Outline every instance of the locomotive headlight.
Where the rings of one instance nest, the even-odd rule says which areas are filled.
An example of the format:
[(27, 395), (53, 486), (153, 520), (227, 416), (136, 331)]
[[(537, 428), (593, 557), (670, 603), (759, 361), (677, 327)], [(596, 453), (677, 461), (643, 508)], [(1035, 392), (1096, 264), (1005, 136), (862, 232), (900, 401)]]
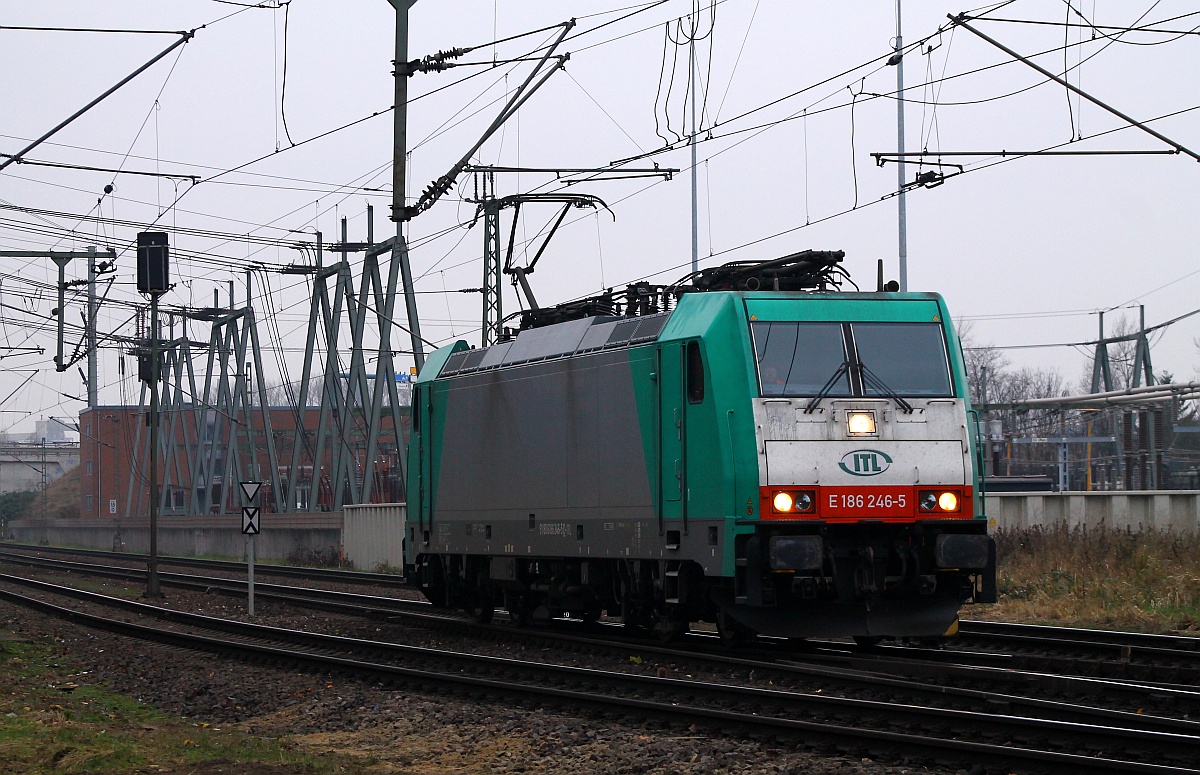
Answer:
[(876, 423), (874, 413), (869, 411), (856, 411), (847, 413), (847, 421), (848, 433), (852, 435), (868, 435), (876, 433)]
[(791, 488), (787, 489), (779, 489), (764, 487), (761, 491), (761, 501), (762, 517), (766, 519), (775, 518), (792, 518), (802, 515), (815, 515), (817, 501), (816, 492)]
[(957, 513), (961, 506), (961, 493), (951, 490), (926, 490), (918, 493), (918, 505), (921, 512), (949, 513)]

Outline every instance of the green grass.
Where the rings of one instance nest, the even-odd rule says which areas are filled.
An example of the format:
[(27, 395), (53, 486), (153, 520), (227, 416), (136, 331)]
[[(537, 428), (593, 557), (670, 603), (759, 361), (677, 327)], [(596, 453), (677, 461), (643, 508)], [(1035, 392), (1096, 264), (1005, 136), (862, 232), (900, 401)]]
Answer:
[(999, 604), (976, 608), (963, 613), (972, 618), (995, 618), (1010, 621), (1124, 629), (1148, 632), (1200, 634), (1200, 536), (1163, 531), (1072, 528), (1063, 525), (997, 531)]
[(144, 593), (140, 588), (124, 586), (122, 582), (118, 581), (108, 582), (86, 578), (76, 575), (48, 574), (41, 579), (48, 583), (120, 598), (133, 599), (139, 598)]
[(36, 773), (124, 773), (162, 769), (202, 772), (221, 765), (228, 771), (269, 771), (275, 773), (360, 773), (365, 763), (342, 757), (312, 757), (278, 741), (252, 737), (231, 729), (223, 729), (166, 715), (136, 701), (87, 682), (92, 677), (75, 673), (63, 661), (59, 649), (51, 645), (0, 640), (0, 763), (5, 775), (32, 775)]

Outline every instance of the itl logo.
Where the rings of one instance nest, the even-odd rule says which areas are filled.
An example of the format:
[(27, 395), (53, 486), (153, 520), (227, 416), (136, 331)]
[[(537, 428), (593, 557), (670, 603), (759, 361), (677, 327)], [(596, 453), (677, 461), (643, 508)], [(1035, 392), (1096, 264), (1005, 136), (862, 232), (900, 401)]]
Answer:
[(862, 477), (879, 475), (888, 469), (893, 460), (882, 451), (866, 449), (861, 449), (850, 452), (843, 456), (839, 464), (840, 468), (848, 474)]

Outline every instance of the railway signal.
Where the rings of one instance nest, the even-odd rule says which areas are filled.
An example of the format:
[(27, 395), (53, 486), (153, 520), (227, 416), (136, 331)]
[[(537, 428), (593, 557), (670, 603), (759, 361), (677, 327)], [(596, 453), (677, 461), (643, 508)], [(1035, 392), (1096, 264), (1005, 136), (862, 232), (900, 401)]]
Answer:
[(242, 508), (242, 532), (247, 538), (247, 565), (248, 615), (254, 617), (254, 574), (255, 552), (255, 538), (260, 532), (260, 507), (252, 504), (258, 496), (262, 483), (255, 481), (244, 481), (239, 483), (242, 495), (246, 503)]
[(139, 293), (148, 294), (151, 301), (150, 342), (148, 362), (139, 357), (139, 377), (150, 385), (150, 459), (149, 463), (150, 491), (149, 497), (150, 543), (146, 597), (157, 598), (162, 596), (158, 573), (157, 522), (161, 495), (159, 491), (158, 473), (159, 443), (159, 383), (161, 379), (158, 310), (159, 297), (170, 290), (169, 275), (169, 238), (166, 232), (140, 232), (137, 236), (137, 288)]

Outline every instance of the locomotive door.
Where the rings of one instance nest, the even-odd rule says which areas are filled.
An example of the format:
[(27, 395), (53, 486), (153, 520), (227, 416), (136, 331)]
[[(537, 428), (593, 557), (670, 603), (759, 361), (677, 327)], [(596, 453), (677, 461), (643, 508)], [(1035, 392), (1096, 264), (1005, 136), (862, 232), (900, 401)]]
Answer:
[(432, 420), (432, 401), (433, 385), (414, 389), (412, 413), (413, 421), (413, 443), (417, 444), (416, 489), (418, 530), (422, 533), (418, 537), (421, 542), (427, 544), (432, 536), (432, 479), (431, 443), (433, 435)]
[(679, 519), (685, 517), (686, 501), (686, 418), (684, 396), (684, 375), (683, 368), (684, 346), (678, 343), (667, 343), (659, 346), (658, 350), (659, 466), (659, 503), (660, 525), (662, 520)]

